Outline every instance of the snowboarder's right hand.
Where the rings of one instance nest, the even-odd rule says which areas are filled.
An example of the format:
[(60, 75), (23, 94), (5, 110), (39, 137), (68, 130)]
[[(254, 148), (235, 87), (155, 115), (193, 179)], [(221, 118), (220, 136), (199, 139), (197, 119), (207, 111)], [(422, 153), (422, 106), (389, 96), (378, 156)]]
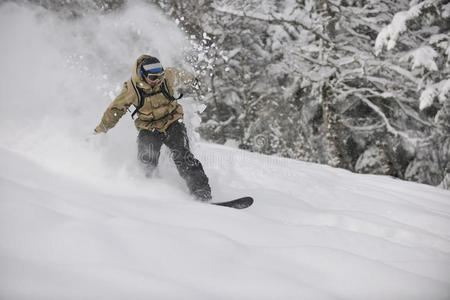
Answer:
[(105, 133), (106, 133), (106, 131), (104, 127), (100, 125), (98, 125), (94, 130), (94, 134)]

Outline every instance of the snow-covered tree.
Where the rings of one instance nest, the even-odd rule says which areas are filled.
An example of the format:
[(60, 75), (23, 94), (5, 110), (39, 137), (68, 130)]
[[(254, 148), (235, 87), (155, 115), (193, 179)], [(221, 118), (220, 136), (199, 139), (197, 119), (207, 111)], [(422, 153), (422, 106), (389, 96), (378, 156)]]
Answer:
[(405, 73), (411, 87), (402, 94), (408, 97), (417, 114), (426, 122), (426, 129), (417, 133), (421, 138), (415, 145), (414, 159), (410, 162), (405, 172), (405, 178), (417, 181), (436, 185), (443, 181), (450, 172), (450, 44), (450, 5), (449, 1), (413, 1), (410, 6), (403, 10), (395, 12), (391, 22), (381, 30), (377, 37), (375, 45), (375, 53), (394, 64)]
[[(312, 101), (315, 111), (321, 111), (321, 132), (326, 139), (329, 164), (362, 172), (387, 174), (438, 185), (447, 171), (448, 143), (448, 106), (445, 102), (448, 96), (448, 43), (446, 5), (441, 1), (425, 1), (409, 7), (406, 1), (379, 2), (375, 1), (343, 2), (339, 5), (332, 1), (310, 2), (302, 6), (292, 6), (290, 13), (265, 15), (234, 13), (246, 17), (284, 26), (284, 31), (295, 38), (280, 40), (286, 50), (281, 69), (288, 69), (302, 79), (300, 87), (309, 91), (309, 96), (302, 95), (300, 102)], [(391, 38), (400, 36), (396, 26), (401, 26), (398, 14), (404, 15), (403, 20), (419, 22), (408, 41), (401, 43), (397, 53), (381, 53), (383, 36), (390, 40), (390, 48), (394, 47)], [(396, 11), (400, 11), (389, 26), (385, 27)], [(424, 110), (434, 102), (436, 111)], [(374, 157), (378, 163), (373, 164)]]
[(237, 140), (242, 148), (306, 160), (320, 162), (361, 172), (384, 174), (435, 184), (443, 179), (447, 167), (444, 162), (448, 160), (448, 102), (448, 5), (442, 1), (412, 1), (382, 1), (368, 0), (354, 1), (308, 0), (300, 1), (276, 0), (267, 2), (211, 0), (199, 3), (186, 1), (181, 4), (175, 1), (155, 1), (173, 16), (175, 11), (183, 27), (196, 29), (193, 40), (197, 50), (191, 57), (206, 85), (202, 94), (208, 103), (201, 131), (204, 137), (222, 143), (229, 139)]

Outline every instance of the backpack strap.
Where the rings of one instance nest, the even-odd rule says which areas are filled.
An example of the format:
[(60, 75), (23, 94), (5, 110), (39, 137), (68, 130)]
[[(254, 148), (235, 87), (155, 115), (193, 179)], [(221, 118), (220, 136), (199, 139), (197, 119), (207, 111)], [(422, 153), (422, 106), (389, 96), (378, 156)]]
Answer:
[(132, 119), (134, 119), (134, 116), (139, 110), (144, 105), (145, 97), (147, 97), (155, 95), (162, 93), (170, 102), (178, 100), (183, 97), (183, 94), (181, 94), (176, 98), (171, 95), (170, 94), (168, 88), (167, 80), (165, 79), (164, 78), (164, 82), (161, 86), (161, 90), (157, 91), (149, 94), (136, 87), (136, 86), (131, 78), (131, 82), (136, 94), (138, 98), (138, 105), (134, 111), (131, 115)]
[(137, 96), (138, 100), (138, 105), (134, 111), (131, 115), (132, 119), (134, 119), (134, 116), (137, 112), (143, 105), (144, 104), (144, 100), (141, 94), (135, 85), (132, 78), (131, 78), (130, 82), (131, 82), (133, 88)]
[(171, 95), (170, 94), (168, 88), (167, 80), (165, 79), (164, 78), (164, 82), (161, 87), (161, 91), (162, 93), (170, 102), (181, 99), (183, 96), (182, 92), (177, 98), (176, 98)]

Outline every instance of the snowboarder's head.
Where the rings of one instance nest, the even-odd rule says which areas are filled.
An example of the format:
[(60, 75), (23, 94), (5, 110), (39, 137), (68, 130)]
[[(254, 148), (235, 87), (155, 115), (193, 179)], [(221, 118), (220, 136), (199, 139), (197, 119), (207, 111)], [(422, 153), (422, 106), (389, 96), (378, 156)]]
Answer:
[(146, 57), (141, 63), (139, 67), (139, 71), (141, 76), (149, 85), (153, 87), (159, 85), (162, 81), (164, 77), (164, 69), (161, 64), (159, 60), (155, 57)]

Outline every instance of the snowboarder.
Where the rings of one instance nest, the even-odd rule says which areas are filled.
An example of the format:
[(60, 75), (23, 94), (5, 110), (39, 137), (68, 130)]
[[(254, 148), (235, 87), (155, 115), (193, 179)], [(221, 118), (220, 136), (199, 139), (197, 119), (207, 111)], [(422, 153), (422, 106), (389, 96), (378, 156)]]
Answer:
[(200, 162), (192, 154), (189, 147), (189, 142), (185, 126), (182, 121), (183, 115), (183, 108), (177, 101), (182, 95), (176, 99), (173, 95), (175, 87), (181, 84), (187, 86), (196, 84), (197, 80), (192, 74), (170, 67), (164, 68), (156, 57), (142, 55), (137, 60), (133, 68), (131, 79), (125, 82), (123, 89), (106, 110), (100, 123), (95, 129), (95, 133), (105, 133), (115, 125), (132, 104), (136, 108), (131, 117), (137, 114), (135, 125), (139, 132), (137, 140), (138, 146), (138, 159), (142, 164), (148, 177), (152, 176), (158, 164), (161, 146), (166, 145), (170, 150), (173, 159), (180, 175), (185, 181), (192, 195), (197, 199), (203, 201), (211, 201), (211, 191), (207, 177)]

